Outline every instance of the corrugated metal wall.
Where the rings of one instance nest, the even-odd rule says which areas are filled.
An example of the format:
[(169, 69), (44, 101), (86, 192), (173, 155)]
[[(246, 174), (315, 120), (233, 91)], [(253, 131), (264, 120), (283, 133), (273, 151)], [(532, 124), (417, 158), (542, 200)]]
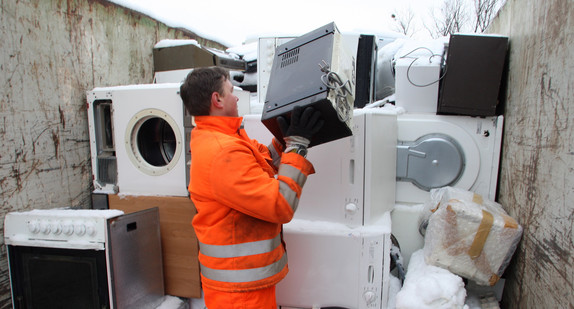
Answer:
[(509, 71), (507, 83), (505, 123), (501, 169), (499, 202), (524, 226), (524, 235), (513, 262), (505, 274), (507, 278), (503, 303), (505, 308), (574, 308), (574, 258), (574, 35), (574, 0), (509, 0), (488, 31), (510, 36)]
[[(97, 86), (149, 83), (153, 80), (152, 48), (160, 39), (191, 38), (197, 39), (202, 45), (224, 48), (218, 43), (195, 37), (191, 32), (170, 28), (148, 17), (102, 0), (31, 0), (15, 1), (0, 1), (0, 127), (0, 137), (2, 148), (0, 154), (0, 230), (3, 231), (3, 219), (6, 212), (36, 208), (50, 208), (68, 206), (89, 207), (92, 184), (85, 92)], [(0, 231), (0, 308), (11, 308), (10, 289), (3, 232)]]

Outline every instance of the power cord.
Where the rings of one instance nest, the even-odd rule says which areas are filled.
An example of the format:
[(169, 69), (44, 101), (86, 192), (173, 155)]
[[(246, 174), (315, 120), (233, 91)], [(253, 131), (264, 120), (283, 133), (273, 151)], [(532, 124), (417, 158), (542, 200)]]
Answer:
[[(348, 103), (347, 94), (352, 95), (351, 83), (347, 79), (344, 83), (340, 76), (335, 72), (331, 71), (328, 63), (324, 60), (322, 60), (322, 63), (319, 63), (320, 70), (324, 73), (321, 77), (321, 81), (327, 88), (335, 91), (336, 98), (336, 102), (338, 113), (338, 117), (341, 122), (346, 122), (350, 119), (351, 115), (351, 108), (349, 107), (353, 105)], [(341, 117), (346, 114), (345, 118)]]
[(428, 59), (429, 63), (432, 63), (432, 58), (437, 57), (441, 57), (442, 59), (442, 55), (436, 54), (433, 53), (433, 51), (426, 47), (419, 47), (400, 57), (401, 59), (404, 58), (412, 58), (413, 60), (409, 65), (407, 69), (407, 79), (413, 86), (418, 87), (426, 87), (436, 83), (443, 79), (446, 74), (447, 70), (446, 66), (444, 67), (444, 71), (442, 75), (436, 80), (427, 84), (417, 84), (412, 81), (410, 77), (410, 70), (413, 65), (417, 60), (421, 58), (422, 57), (407, 57), (411, 54), (416, 51), (421, 49), (429, 51), (431, 55)]

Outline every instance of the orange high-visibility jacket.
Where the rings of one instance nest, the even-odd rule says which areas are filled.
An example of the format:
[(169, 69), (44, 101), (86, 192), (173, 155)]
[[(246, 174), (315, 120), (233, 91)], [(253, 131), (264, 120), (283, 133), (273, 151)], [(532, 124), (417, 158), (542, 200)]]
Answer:
[[(288, 273), (287, 258), (281, 236), (282, 224), (291, 221), (298, 203), (302, 188), (308, 175), (315, 173), (312, 164), (303, 157), (294, 153), (286, 153), (279, 158), (282, 146), (274, 139), (272, 144), (268, 147), (250, 139), (240, 126), (243, 118), (229, 117), (201, 116), (195, 118), (196, 125), (191, 134), (191, 161), (189, 190), (191, 198), (198, 210), (192, 222), (200, 244), (199, 260), (201, 269), (202, 284), (213, 289), (229, 292), (251, 291), (276, 285)], [(278, 168), (273, 165), (273, 157), (281, 160)]]

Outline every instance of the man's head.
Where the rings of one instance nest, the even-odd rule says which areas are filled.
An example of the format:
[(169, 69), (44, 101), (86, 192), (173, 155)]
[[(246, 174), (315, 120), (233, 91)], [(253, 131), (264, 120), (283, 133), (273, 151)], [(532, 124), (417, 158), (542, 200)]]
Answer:
[(233, 93), (233, 86), (230, 80), (229, 72), (225, 69), (218, 67), (208, 67), (206, 68), (196, 68), (187, 76), (180, 88), (180, 95), (186, 108), (191, 115), (196, 116), (205, 116), (209, 115), (216, 116), (227, 116), (238, 117), (237, 104), (238, 99)]

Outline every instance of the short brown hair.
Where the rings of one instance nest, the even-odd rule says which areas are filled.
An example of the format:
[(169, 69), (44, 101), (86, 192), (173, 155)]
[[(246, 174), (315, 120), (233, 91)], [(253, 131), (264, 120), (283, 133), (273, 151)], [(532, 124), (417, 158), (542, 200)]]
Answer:
[(230, 79), (229, 73), (226, 69), (219, 67), (205, 67), (201, 68), (196, 68), (190, 73), (188, 75), (180, 87), (180, 95), (185, 107), (192, 116), (204, 116), (209, 115), (211, 103), (211, 96), (213, 92), (223, 93), (223, 82)]

